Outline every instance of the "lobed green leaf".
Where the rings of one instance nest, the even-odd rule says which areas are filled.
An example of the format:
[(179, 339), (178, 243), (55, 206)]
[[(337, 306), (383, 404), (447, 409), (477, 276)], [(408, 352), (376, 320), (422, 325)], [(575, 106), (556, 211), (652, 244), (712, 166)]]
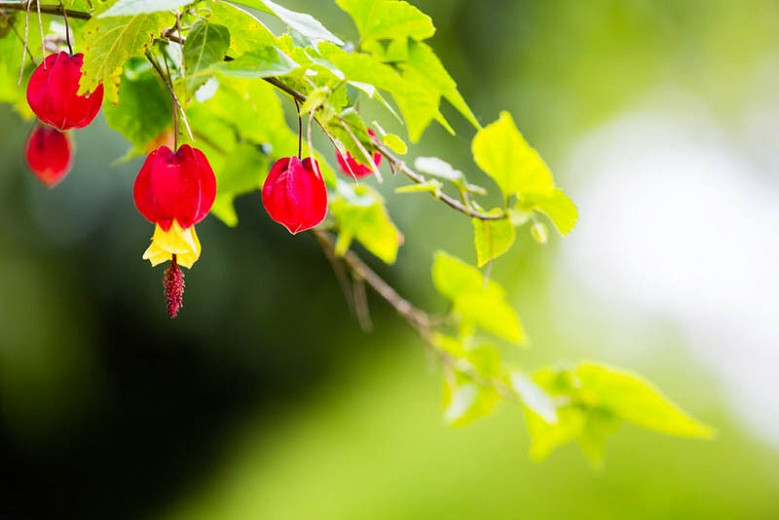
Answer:
[(106, 102), (119, 103), (119, 88), (124, 64), (131, 56), (143, 56), (153, 42), (154, 38), (160, 35), (161, 31), (175, 22), (171, 14), (165, 13), (148, 13), (127, 17), (93, 18), (85, 25), (84, 55), (83, 74), (80, 84), (79, 94), (92, 93), (102, 81), (105, 91)]

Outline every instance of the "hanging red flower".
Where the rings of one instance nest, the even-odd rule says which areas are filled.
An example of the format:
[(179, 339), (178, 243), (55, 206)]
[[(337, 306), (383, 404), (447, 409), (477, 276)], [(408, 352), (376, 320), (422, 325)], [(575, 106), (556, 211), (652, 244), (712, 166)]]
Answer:
[(40, 181), (47, 186), (51, 187), (62, 181), (72, 167), (73, 159), (73, 151), (71, 141), (67, 135), (48, 125), (36, 124), (30, 134), (25, 145), (25, 158), (29, 168)]
[(175, 152), (166, 146), (161, 146), (148, 155), (135, 181), (134, 188), (134, 203), (143, 216), (156, 225), (153, 242), (144, 255), (154, 265), (173, 259), (173, 255), (177, 256), (178, 263), (189, 268), (199, 258), (200, 244), (193, 226), (203, 220), (211, 209), (216, 195), (216, 178), (204, 154), (200, 150), (184, 144)]
[[(362, 161), (359, 161), (352, 157), (351, 153), (347, 151), (345, 155), (336, 150), (336, 156), (339, 167), (344, 174), (358, 179), (368, 176), (373, 172), (373, 168)], [(374, 152), (372, 158), (375, 165), (379, 167), (382, 157), (379, 152)], [(371, 137), (375, 137), (375, 133), (372, 129), (368, 129), (368, 133)]]
[(322, 222), (327, 212), (327, 191), (317, 163), (310, 158), (301, 160), (294, 156), (277, 160), (273, 165), (264, 183), (262, 191), (262, 202), (267, 212), (273, 220), (283, 225), (293, 234), (312, 228)]
[(82, 76), (83, 54), (70, 55), (65, 51), (50, 55), (34, 70), (27, 87), (27, 99), (30, 107), (40, 120), (62, 131), (84, 127), (91, 123), (99, 111), (103, 100), (103, 88), (102, 83), (92, 94), (78, 96), (79, 83)]
[(216, 178), (204, 154), (200, 150), (184, 144), (175, 152), (166, 146), (161, 146), (150, 153), (136, 178), (133, 191), (135, 205), (141, 214), (156, 226), (151, 244), (142, 256), (154, 266), (166, 261), (172, 262), (163, 275), (163, 284), (168, 314), (174, 319), (183, 305), (184, 275), (178, 265), (189, 268), (199, 259), (202, 247), (195, 231), (195, 225), (204, 219), (213, 205), (216, 194)]

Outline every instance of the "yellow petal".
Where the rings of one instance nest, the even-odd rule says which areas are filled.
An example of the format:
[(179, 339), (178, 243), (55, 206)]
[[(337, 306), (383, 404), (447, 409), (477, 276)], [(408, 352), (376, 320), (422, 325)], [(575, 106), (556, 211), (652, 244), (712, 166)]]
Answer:
[(149, 260), (153, 266), (172, 259), (172, 255), (176, 254), (178, 264), (189, 269), (198, 259), (201, 252), (201, 245), (193, 225), (183, 230), (175, 220), (167, 232), (157, 225), (152, 239), (152, 243), (143, 255), (143, 260)]

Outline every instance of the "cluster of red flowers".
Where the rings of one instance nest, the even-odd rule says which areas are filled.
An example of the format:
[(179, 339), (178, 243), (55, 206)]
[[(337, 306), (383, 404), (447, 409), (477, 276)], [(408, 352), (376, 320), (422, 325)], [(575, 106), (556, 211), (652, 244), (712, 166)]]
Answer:
[(73, 129), (82, 128), (90, 124), (99, 111), (103, 100), (103, 88), (101, 84), (91, 95), (78, 96), (83, 60), (83, 54), (71, 55), (65, 51), (48, 56), (33, 73), (27, 86), (27, 102), (39, 120), (28, 137), (25, 148), (25, 157), (30, 168), (39, 180), (49, 187), (60, 182), (71, 169), (73, 160), (73, 147), (67, 132)]
[[(170, 260), (163, 278), (168, 314), (175, 318), (182, 305), (185, 278), (179, 266), (190, 268), (200, 257), (201, 245), (194, 226), (204, 219), (212, 208), (217, 192), (216, 177), (205, 155), (197, 148), (185, 144), (173, 150), (164, 144), (149, 153), (135, 180), (133, 195), (137, 210), (155, 226), (151, 244), (142, 256), (154, 266)], [(83, 54), (72, 55), (64, 51), (50, 56), (33, 72), (27, 88), (27, 99), (31, 109), (39, 119), (27, 140), (25, 154), (30, 170), (48, 187), (61, 181), (72, 167), (73, 149), (67, 131), (89, 125), (99, 112), (103, 99), (102, 85), (89, 95), (78, 95), (79, 85), (82, 76)], [(279, 159), (273, 165), (262, 187), (262, 202), (271, 218), (284, 226), (293, 234), (316, 227), (325, 219), (328, 205), (327, 190), (317, 162), (311, 158), (302, 159), (294, 156)], [(374, 169), (357, 161), (347, 152), (345, 156), (337, 152), (338, 164), (344, 173), (356, 179), (369, 175)], [(374, 153), (373, 161), (378, 166), (381, 156)]]

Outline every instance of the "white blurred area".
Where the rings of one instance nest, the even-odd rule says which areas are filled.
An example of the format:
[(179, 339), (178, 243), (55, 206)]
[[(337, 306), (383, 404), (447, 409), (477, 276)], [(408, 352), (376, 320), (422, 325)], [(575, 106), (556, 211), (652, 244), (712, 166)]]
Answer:
[(598, 312), (605, 324), (611, 319), (617, 326), (602, 348), (628, 351), (654, 349), (644, 334), (661, 318), (677, 327), (689, 349), (689, 353), (717, 377), (733, 414), (747, 429), (774, 446), (779, 448), (779, 100), (754, 106), (740, 120), (727, 122), (730, 133), (695, 100), (663, 95), (663, 102), (623, 115), (582, 138), (562, 175), (580, 209), (580, 224), (560, 248), (562, 265), (554, 287), (560, 302), (576, 287), (584, 288), (583, 301), (597, 302), (586, 310), (569, 309), (581, 319)]

